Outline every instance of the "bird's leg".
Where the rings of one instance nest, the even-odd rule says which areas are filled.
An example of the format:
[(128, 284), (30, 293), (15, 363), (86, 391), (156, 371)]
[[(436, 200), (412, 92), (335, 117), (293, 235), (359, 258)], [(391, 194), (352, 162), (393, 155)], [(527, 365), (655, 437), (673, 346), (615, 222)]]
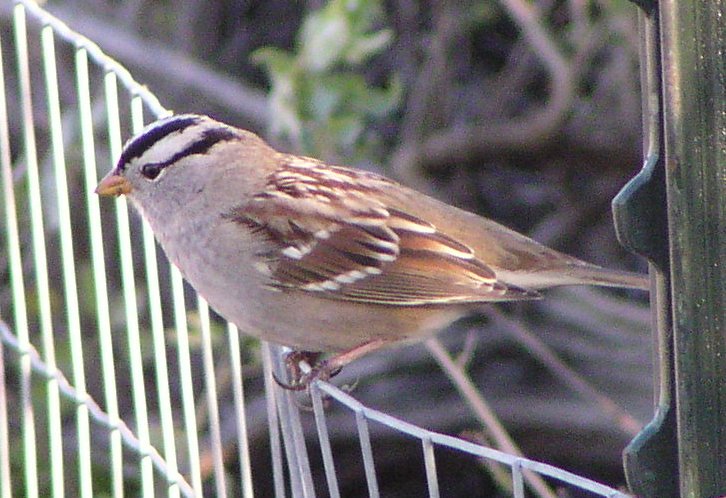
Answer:
[(385, 346), (389, 341), (382, 339), (376, 339), (361, 344), (355, 347), (337, 354), (317, 364), (321, 367), (324, 363), (325, 368), (335, 374), (339, 373), (342, 368), (349, 363)]
[[(322, 353), (305, 351), (293, 351), (287, 354), (285, 360), (291, 374), (291, 381), (288, 385), (275, 377), (275, 381), (282, 387), (286, 389), (298, 391), (307, 389), (314, 380), (326, 381), (338, 374), (345, 365), (361, 357), (386, 345), (387, 341), (380, 339), (376, 339), (339, 353), (327, 359), (316, 361)], [(310, 368), (303, 368), (303, 362), (307, 363)]]

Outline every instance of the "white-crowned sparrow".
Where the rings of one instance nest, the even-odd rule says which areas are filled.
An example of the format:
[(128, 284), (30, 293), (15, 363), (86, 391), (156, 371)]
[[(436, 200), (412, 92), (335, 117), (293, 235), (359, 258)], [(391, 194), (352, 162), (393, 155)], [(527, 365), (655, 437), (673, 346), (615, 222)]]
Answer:
[(187, 279), (218, 313), (251, 335), (300, 350), (338, 353), (314, 372), (321, 376), (366, 353), (392, 343), (423, 340), (482, 303), (539, 298), (537, 290), (558, 285), (585, 284), (648, 289), (647, 276), (604, 269), (555, 251), (490, 220), (437, 201), (374, 173), (324, 164), (318, 160), (277, 152), (254, 134), (199, 115), (179, 115), (156, 121), (126, 144), (115, 168), (97, 186), (98, 195), (126, 195), (150, 224), (163, 249)]

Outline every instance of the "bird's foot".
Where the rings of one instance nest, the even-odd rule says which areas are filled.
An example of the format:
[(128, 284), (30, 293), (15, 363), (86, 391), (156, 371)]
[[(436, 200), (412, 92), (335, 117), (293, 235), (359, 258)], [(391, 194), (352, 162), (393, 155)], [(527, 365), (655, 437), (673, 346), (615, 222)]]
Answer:
[(337, 365), (326, 360), (318, 360), (322, 353), (318, 352), (304, 351), (292, 351), (285, 355), (285, 364), (290, 374), (290, 382), (285, 382), (280, 379), (273, 373), (273, 377), (276, 383), (282, 388), (293, 391), (300, 391), (307, 390), (311, 383), (316, 380), (327, 381), (336, 375), (342, 370), (342, 366)]
[(345, 365), (371, 352), (379, 349), (387, 345), (388, 341), (381, 339), (375, 339), (338, 353), (324, 360), (317, 360), (323, 353), (307, 351), (292, 351), (286, 355), (285, 362), (290, 374), (291, 381), (287, 383), (282, 381), (273, 374), (273, 377), (277, 384), (286, 389), (294, 391), (300, 391), (307, 390), (311, 383), (316, 380), (327, 381), (339, 373)]

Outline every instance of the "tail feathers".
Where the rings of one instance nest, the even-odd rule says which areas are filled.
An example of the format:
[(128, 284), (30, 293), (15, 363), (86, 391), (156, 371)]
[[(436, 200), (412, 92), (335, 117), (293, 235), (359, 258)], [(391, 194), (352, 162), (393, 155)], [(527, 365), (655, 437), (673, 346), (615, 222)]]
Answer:
[(630, 288), (648, 291), (650, 288), (650, 279), (648, 275), (624, 271), (608, 269), (593, 265), (587, 265), (587, 267), (575, 271), (573, 276), (578, 277), (579, 282), (574, 282), (574, 284), (596, 285), (609, 287)]
[(611, 270), (587, 263), (578, 262), (559, 268), (536, 272), (497, 272), (497, 276), (506, 283), (530, 290), (536, 290), (559, 286), (574, 285), (592, 285), (610, 287), (639, 289), (648, 291), (650, 287), (650, 280), (648, 275), (618, 270)]

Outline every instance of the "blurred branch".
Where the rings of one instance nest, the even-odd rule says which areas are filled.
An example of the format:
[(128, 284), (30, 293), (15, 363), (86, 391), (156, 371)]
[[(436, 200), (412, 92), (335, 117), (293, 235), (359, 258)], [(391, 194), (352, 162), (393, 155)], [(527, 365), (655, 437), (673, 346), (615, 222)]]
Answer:
[(182, 53), (148, 39), (144, 39), (101, 19), (95, 18), (73, 8), (53, 4), (48, 6), (49, 11), (63, 20), (71, 27), (93, 40), (97, 40), (105, 52), (125, 65), (141, 80), (146, 79), (156, 93), (177, 102), (193, 102), (194, 109), (180, 109), (184, 111), (193, 111), (214, 114), (218, 117), (242, 119), (246, 125), (257, 130), (264, 130), (268, 122), (267, 98), (264, 93), (244, 85), (232, 78), (219, 73)]
[[(546, 104), (525, 114), (501, 121), (452, 126), (416, 137), (406, 131), (413, 126), (404, 127), (403, 141), (393, 156), (392, 165), (397, 175), (407, 181), (415, 181), (419, 166), (449, 164), (525, 150), (530, 151), (539, 149), (551, 143), (556, 134), (560, 131), (572, 108), (576, 97), (580, 76), (588, 67), (588, 60), (604, 40), (601, 29), (580, 19), (578, 26), (573, 55), (566, 57), (545, 25), (544, 16), (531, 4), (522, 0), (502, 0), (501, 4), (520, 29), (529, 50), (541, 63), (547, 74), (549, 94)], [(447, 22), (440, 21), (437, 25), (431, 44), (428, 61), (424, 64), (421, 73), (422, 77), (429, 78), (439, 73), (430, 67), (446, 57), (449, 47), (440, 48), (442, 41), (447, 39)], [(510, 64), (514, 66), (510, 74), (514, 81), (503, 81), (498, 78), (497, 88), (506, 88), (512, 91), (511, 86), (523, 76), (515, 70), (519, 60), (510, 54)], [(409, 102), (410, 106), (427, 97), (426, 93), (414, 86), (413, 95)], [(419, 106), (413, 106), (409, 111), (413, 118), (420, 114)], [(575, 8), (576, 13), (581, 13), (579, 9)]]
[(524, 0), (499, 0), (503, 6), (522, 31), (523, 35), (546, 68), (552, 79), (553, 91), (557, 91), (556, 83), (564, 83), (568, 79), (570, 68), (566, 60), (557, 47), (556, 43), (551, 35), (544, 26), (543, 20), (532, 4)]
[(552, 373), (573, 391), (586, 398), (591, 399), (597, 403), (604, 414), (612, 418), (618, 427), (630, 437), (634, 437), (644, 425), (633, 417), (610, 398), (604, 394), (581, 375), (561, 360), (559, 356), (547, 345), (521, 323), (508, 317), (496, 307), (492, 307), (487, 310), (487, 315), (495, 319), (495, 326), (504, 326), (527, 350), (532, 356), (536, 358)]
[[(477, 389), (466, 372), (450, 355), (438, 339), (433, 338), (426, 341), (426, 347), (449, 378), (485, 429), (495, 442), (498, 449), (513, 455), (523, 456), (521, 450), (509, 435), (489, 405)], [(526, 481), (532, 489), (540, 496), (552, 498), (556, 498), (556, 494), (548, 486), (540, 476), (530, 471), (524, 471), (523, 474)]]
[(422, 181), (414, 166), (416, 161), (414, 152), (432, 125), (432, 108), (437, 102), (436, 93), (441, 91), (447, 80), (445, 77), (448, 64), (449, 48), (459, 31), (460, 17), (455, 10), (455, 2), (442, 2), (433, 6), (435, 19), (433, 33), (427, 48), (427, 57), (420, 66), (408, 95), (399, 135), (401, 144), (393, 157), (392, 166), (398, 177), (410, 186), (423, 190), (431, 189), (431, 185)]
[(435, 24), (433, 34), (428, 45), (428, 56), (421, 66), (409, 92), (406, 104), (406, 112), (402, 119), (400, 136), (404, 144), (419, 140), (422, 134), (428, 131), (422, 127), (430, 123), (431, 119), (426, 117), (432, 106), (435, 95), (445, 80), (448, 59), (448, 49), (460, 28), (460, 21), (453, 2), (443, 2), (433, 5), (435, 20)]

